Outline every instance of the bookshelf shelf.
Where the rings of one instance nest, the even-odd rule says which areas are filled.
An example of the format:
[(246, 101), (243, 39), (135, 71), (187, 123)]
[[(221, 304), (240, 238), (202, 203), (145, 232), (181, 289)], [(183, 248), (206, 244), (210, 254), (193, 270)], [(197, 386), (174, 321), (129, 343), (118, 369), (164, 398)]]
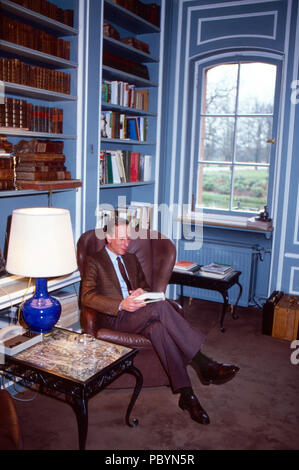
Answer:
[(159, 62), (159, 59), (147, 53), (127, 45), (122, 42), (106, 36), (103, 36), (103, 45), (106, 51), (110, 52), (114, 54), (120, 54), (128, 59), (135, 61), (148, 62), (148, 63), (153, 62)]
[(106, 143), (110, 143), (122, 145), (155, 145), (155, 143), (153, 142), (142, 141), (127, 139), (117, 139), (103, 138), (102, 137), (101, 142)]
[(113, 111), (117, 111), (124, 114), (137, 116), (142, 116), (157, 117), (157, 113), (153, 113), (146, 111), (138, 109), (127, 107), (125, 107), (109, 103), (103, 102), (102, 103), (102, 110)]
[(10, 136), (21, 137), (27, 137), (42, 138), (60, 140), (76, 140), (77, 136), (76, 135), (60, 134), (49, 133), (41, 132), (30, 131), (21, 129), (6, 128), (2, 127), (1, 129), (0, 127), (0, 135)]
[(36, 88), (15, 83), (7, 82), (3, 82), (6, 92), (11, 93), (16, 95), (20, 95), (28, 97), (50, 101), (76, 101), (77, 97), (72, 95), (61, 93), (54, 92), (49, 90)]
[(65, 192), (69, 192), (77, 190), (79, 188), (69, 188), (67, 189), (54, 189), (50, 191), (51, 190), (6, 190), (0, 190), (0, 198), (15, 197), (19, 197), (36, 195), (54, 193)]
[(155, 183), (152, 179), (151, 181), (139, 182), (122, 183), (104, 184), (103, 184), (99, 187), (102, 189), (124, 188), (128, 187), (143, 186), (152, 185)]
[(117, 24), (120, 26), (124, 26), (129, 30), (135, 33), (155, 33), (160, 32), (160, 28), (140, 17), (136, 15), (130, 11), (118, 5), (110, 0), (105, 0), (104, 5), (104, 15), (107, 20)]
[(39, 50), (32, 49), (13, 43), (4, 40), (0, 40), (0, 50), (11, 53), (20, 57), (30, 59), (38, 62), (42, 62), (43, 64), (47, 64), (61, 68), (77, 69), (78, 65), (77, 62), (72, 61), (38, 51)]
[(139, 87), (158, 87), (158, 83), (150, 81), (134, 75), (126, 73), (114, 68), (106, 66), (102, 66), (103, 76), (105, 79), (110, 80), (121, 80), (129, 82), (132, 84), (134, 84)]
[(36, 24), (36, 26), (43, 27), (51, 30), (54, 32), (65, 35), (78, 35), (78, 30), (63, 23), (59, 22), (41, 14), (17, 4), (11, 1), (7, 0), (0, 0), (0, 5), (1, 11), (12, 13), (18, 16), (23, 19), (27, 19)]

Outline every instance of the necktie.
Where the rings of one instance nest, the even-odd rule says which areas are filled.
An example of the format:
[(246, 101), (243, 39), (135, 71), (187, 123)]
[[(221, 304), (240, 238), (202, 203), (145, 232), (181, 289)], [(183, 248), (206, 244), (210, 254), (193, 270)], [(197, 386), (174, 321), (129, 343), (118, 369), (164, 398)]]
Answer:
[(132, 289), (132, 287), (129, 279), (128, 278), (122, 262), (120, 259), (120, 257), (117, 257), (118, 266), (121, 274), (127, 286), (129, 293)]

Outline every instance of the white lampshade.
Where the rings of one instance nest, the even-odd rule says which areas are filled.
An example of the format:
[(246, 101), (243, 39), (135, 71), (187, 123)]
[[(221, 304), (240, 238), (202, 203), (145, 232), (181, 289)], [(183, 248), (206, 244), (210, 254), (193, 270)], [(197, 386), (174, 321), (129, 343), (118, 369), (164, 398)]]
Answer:
[(69, 274), (77, 269), (76, 255), (69, 210), (54, 208), (37, 207), (35, 208), (26, 208), (13, 210), (7, 258), (6, 269), (9, 273), (26, 277), (45, 278), (59, 276)]

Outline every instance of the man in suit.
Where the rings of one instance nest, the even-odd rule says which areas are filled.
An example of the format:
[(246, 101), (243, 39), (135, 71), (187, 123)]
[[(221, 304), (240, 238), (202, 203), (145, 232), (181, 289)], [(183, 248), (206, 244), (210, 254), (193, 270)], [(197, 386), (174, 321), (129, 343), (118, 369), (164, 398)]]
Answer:
[(139, 295), (150, 290), (137, 256), (127, 252), (130, 241), (130, 228), (127, 221), (115, 218), (108, 226), (106, 234), (106, 246), (93, 257), (88, 257), (82, 283), (82, 304), (92, 308), (107, 315), (111, 329), (122, 332), (141, 334), (150, 339), (157, 354), (170, 379), (173, 391), (180, 394), (179, 403), (180, 408), (189, 412), (192, 419), (202, 424), (206, 424), (210, 422), (208, 415), (199, 402), (193, 391), (187, 371), (187, 365), (191, 364), (197, 372), (202, 382), (206, 384), (213, 383), (222, 384), (232, 379), (239, 370), (238, 366), (219, 363), (210, 359), (200, 351), (205, 340), (204, 335), (192, 327), (175, 309), (168, 300), (146, 304), (143, 300), (138, 299)]

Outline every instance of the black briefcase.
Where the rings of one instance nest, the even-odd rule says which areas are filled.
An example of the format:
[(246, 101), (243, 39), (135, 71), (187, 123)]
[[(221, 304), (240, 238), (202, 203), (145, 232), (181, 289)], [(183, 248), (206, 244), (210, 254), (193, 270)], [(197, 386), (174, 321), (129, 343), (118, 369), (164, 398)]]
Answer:
[(268, 335), (272, 335), (273, 322), (274, 316), (274, 311), (275, 307), (284, 294), (282, 291), (274, 291), (264, 304), (263, 309), (263, 310), (262, 333)]

